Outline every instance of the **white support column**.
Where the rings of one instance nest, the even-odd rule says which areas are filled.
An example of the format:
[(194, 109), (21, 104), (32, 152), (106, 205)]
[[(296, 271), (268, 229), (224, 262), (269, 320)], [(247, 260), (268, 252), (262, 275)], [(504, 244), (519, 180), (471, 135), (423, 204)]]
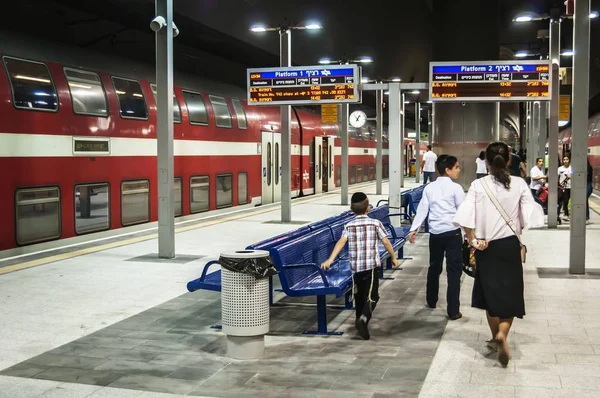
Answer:
[(415, 163), (415, 182), (420, 184), (420, 146), (421, 124), (421, 106), (419, 102), (415, 102), (415, 131), (416, 129), (415, 149), (416, 153), (415, 158), (416, 162)]
[(376, 166), (376, 194), (381, 196), (382, 192), (383, 168), (383, 121), (382, 112), (383, 94), (383, 90), (376, 90), (376, 137), (377, 143)]
[[(404, 152), (404, 140), (406, 119), (405, 114), (405, 95), (401, 93), (400, 102), (400, 125), (399, 148), (400, 174), (400, 188), (404, 187), (404, 174), (405, 170), (404, 163), (405, 165)], [(391, 157), (391, 151), (390, 154)]]
[(570, 237), (569, 272), (573, 274), (585, 274), (586, 228), (586, 201), (588, 136), (589, 76), (590, 30), (590, 0), (577, 0), (575, 4), (574, 17), (573, 95), (572, 118), (573, 118), (571, 163), (573, 172), (571, 188)]
[(549, 118), (548, 161), (548, 182), (549, 186), (548, 205), (548, 228), (557, 228), (558, 182), (558, 142), (559, 130), (558, 126), (559, 110), (560, 88), (559, 76), (560, 56), (560, 19), (553, 19), (550, 24), (550, 57), (552, 64), (551, 86), (552, 98), (550, 103)]
[(528, 159), (535, 161), (537, 154), (538, 138), (540, 130), (540, 101), (536, 101), (531, 104), (531, 125), (530, 134), (528, 142)]
[(500, 110), (501, 110), (500, 106), (500, 102), (496, 102), (495, 105), (495, 111), (494, 132), (494, 140), (497, 141), (501, 141), (500, 132), (501, 134), (501, 122), (500, 117), (501, 119), (501, 114)]
[(175, 258), (174, 213), (174, 157), (173, 122), (173, 0), (157, 0), (155, 4), (156, 16), (162, 16), (167, 24), (156, 32), (156, 73), (157, 95), (157, 144), (158, 188), (158, 258)]
[[(389, 206), (392, 211), (400, 208), (401, 204), (401, 179), (403, 171), (402, 168), (402, 158), (401, 135), (403, 131), (402, 125), (403, 119), (401, 114), (402, 110), (403, 100), (400, 91), (400, 83), (389, 83), (389, 131), (388, 135), (389, 149)], [(392, 217), (392, 223), (395, 227), (400, 225), (400, 217)]]
[(349, 157), (348, 125), (349, 115), (349, 104), (342, 104), (341, 107), (342, 110), (341, 115), (341, 153), (341, 205), (349, 205), (349, 191), (348, 187), (349, 183), (349, 169), (348, 165)]
[[(291, 208), (291, 105), (285, 105), (281, 107), (281, 175), (281, 223), (288, 223), (292, 221)], [(287, 29), (280, 32), (280, 58), (281, 67), (291, 67), (291, 30)], [(274, 170), (275, 173), (279, 173), (279, 170)]]
[(547, 139), (548, 127), (548, 101), (541, 101), (539, 110), (540, 120), (538, 139), (536, 145), (536, 157), (540, 157), (544, 158)]

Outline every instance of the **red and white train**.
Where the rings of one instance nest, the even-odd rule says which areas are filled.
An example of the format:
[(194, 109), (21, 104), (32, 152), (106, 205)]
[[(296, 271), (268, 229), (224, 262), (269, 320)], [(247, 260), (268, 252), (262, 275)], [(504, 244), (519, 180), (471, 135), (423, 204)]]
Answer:
[[(590, 118), (588, 122), (588, 158), (593, 169), (593, 174), (592, 183), (595, 190), (600, 190), (600, 112)], [(560, 132), (559, 137), (559, 153), (562, 158), (565, 154), (570, 155), (572, 151), (571, 141), (572, 137), (572, 128), (568, 127)]]
[[(149, 222), (157, 220), (157, 177), (156, 108), (153, 66), (137, 64), (129, 60), (110, 58), (57, 44), (0, 35), (2, 67), (0, 75), (0, 164), (4, 177), (0, 193), (0, 250)], [(175, 212), (177, 217), (233, 206), (274, 202), (280, 199), (280, 123), (278, 107), (252, 107), (247, 105), (243, 89), (194, 76), (176, 75), (174, 93)], [(339, 125), (321, 123), (320, 116), (314, 109), (294, 107), (292, 118), (292, 197), (319, 193), (340, 185), (340, 154)], [(376, 149), (373, 125), (350, 132), (349, 180), (351, 184), (375, 179)], [(387, 177), (387, 140), (384, 140), (383, 174)]]

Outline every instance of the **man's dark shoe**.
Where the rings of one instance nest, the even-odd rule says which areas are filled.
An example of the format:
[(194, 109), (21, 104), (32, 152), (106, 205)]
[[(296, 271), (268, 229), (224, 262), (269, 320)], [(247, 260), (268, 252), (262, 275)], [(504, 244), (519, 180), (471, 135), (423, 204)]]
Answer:
[(461, 318), (462, 318), (462, 314), (459, 312), (450, 316), (449, 317), (450, 320), (457, 320)]
[(359, 318), (355, 320), (355, 326), (359, 334), (364, 340), (368, 340), (370, 339), (370, 335), (368, 330), (366, 321), (364, 321)]

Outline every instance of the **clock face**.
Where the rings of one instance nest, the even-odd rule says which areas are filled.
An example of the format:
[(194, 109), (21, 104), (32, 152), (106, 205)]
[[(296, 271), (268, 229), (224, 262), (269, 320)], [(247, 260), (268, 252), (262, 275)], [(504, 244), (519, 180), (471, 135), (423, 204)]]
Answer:
[(366, 115), (363, 111), (357, 110), (359, 111), (354, 111), (349, 117), (349, 122), (352, 127), (359, 128), (365, 125), (367, 119)]

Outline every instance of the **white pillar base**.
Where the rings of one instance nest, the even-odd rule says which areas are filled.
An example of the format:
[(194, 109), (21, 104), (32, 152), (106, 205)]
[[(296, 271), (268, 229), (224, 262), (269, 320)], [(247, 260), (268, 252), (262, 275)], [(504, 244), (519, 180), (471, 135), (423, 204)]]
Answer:
[(261, 359), (264, 355), (264, 335), (254, 336), (235, 336), (227, 335), (227, 356), (234, 359), (240, 359), (244, 360), (255, 359)]

